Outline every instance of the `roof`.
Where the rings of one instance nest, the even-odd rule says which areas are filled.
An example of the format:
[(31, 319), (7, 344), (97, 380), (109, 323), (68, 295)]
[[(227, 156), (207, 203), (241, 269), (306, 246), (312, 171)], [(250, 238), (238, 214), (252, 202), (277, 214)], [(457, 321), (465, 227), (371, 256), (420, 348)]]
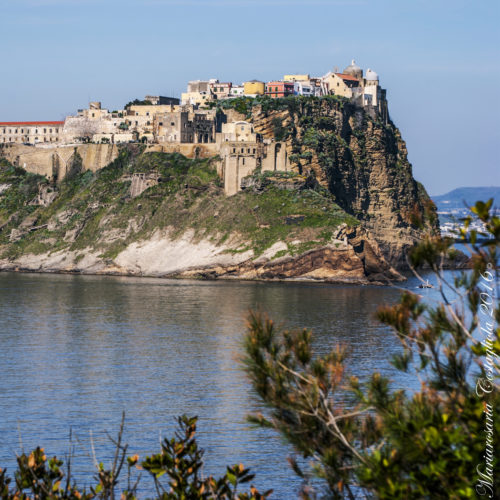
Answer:
[(39, 125), (64, 125), (65, 121), (29, 121), (31, 122), (25, 121), (21, 121), (23, 122), (0, 122), (0, 126), (18, 126), (25, 125), (23, 126), (30, 125), (36, 126)]
[(358, 82), (359, 80), (351, 75), (340, 73), (335, 73), (337, 76), (344, 80), (356, 81)]
[(267, 85), (293, 85), (294, 83), (295, 82), (285, 81), (270, 81), (272, 82), (268, 82)]

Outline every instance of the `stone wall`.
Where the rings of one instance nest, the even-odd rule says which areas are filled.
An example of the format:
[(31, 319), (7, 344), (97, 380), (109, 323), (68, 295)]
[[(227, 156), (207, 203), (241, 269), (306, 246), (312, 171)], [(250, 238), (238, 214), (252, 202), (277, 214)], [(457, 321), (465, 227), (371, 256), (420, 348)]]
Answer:
[(0, 155), (3, 156), (13, 164), (23, 168), (29, 172), (45, 176), (50, 180), (59, 182), (67, 175), (76, 169), (83, 171), (90, 170), (94, 172), (104, 167), (113, 161), (118, 155), (118, 149), (116, 145), (110, 144), (86, 144), (77, 146), (38, 147), (19, 145), (4, 146), (0, 151)]

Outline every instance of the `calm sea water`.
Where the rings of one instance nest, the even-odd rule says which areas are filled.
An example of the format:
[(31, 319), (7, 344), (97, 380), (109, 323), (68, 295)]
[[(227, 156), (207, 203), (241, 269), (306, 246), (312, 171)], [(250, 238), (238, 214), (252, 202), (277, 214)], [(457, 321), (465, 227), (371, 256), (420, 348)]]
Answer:
[[(219, 282), (197, 282), (112, 277), (0, 273), (0, 467), (15, 468), (15, 453), (41, 445), (49, 455), (63, 456), (68, 450), (71, 429), (79, 485), (90, 485), (94, 471), (91, 449), (91, 434), (97, 460), (109, 464), (113, 448), (104, 432), (117, 433), (122, 411), (126, 412), (125, 440), (129, 443), (129, 452), (143, 456), (159, 450), (159, 440), (173, 433), (176, 415), (199, 415), (199, 442), (205, 449), (205, 473), (223, 474), (225, 465), (242, 462), (257, 474), (254, 483), (259, 489), (275, 488), (274, 499), (296, 498), (300, 484), (285, 461), (291, 450), (275, 433), (253, 428), (245, 421), (248, 413), (263, 409), (251, 389), (240, 362), (245, 315), (250, 308), (260, 308), (288, 327), (313, 328), (317, 352), (326, 352), (340, 342), (349, 346), (351, 354), (349, 368), (351, 373), (364, 378), (375, 369), (389, 374), (397, 387), (410, 387), (413, 381), (400, 379), (388, 361), (400, 346), (389, 329), (380, 325), (373, 315), (379, 305), (397, 302), (400, 291), (391, 288), (295, 283)], [(141, 482), (144, 495), (152, 485), (145, 476)], [(414, 288), (418, 282), (411, 278), (404, 286)]]

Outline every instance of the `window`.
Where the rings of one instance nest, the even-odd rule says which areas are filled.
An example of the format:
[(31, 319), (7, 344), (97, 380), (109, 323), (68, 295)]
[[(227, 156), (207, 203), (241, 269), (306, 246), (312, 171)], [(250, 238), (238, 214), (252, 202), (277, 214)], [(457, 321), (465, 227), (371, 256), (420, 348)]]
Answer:
[(257, 153), (256, 152), (256, 150), (254, 147), (253, 149), (253, 154)]
[(242, 165), (246, 164), (245, 163), (245, 158), (243, 158), (242, 161)]
[(36, 134), (38, 134), (38, 130), (36, 128), (35, 133)]
[(58, 133), (58, 128), (57, 129), (56, 127), (55, 132)]
[(159, 126), (163, 126), (163, 122), (159, 122)]
[(175, 126), (175, 122), (171, 122), (171, 126)]
[[(49, 132), (52, 133), (52, 129), (49, 129)], [(21, 130), (21, 132), (22, 132), (22, 131)]]
[[(46, 129), (44, 127), (44, 135), (46, 133)], [(16, 130), (16, 132), (17, 132), (17, 131)]]
[(92, 113), (92, 117), (95, 117), (95, 113)]
[(17, 134), (18, 133), (18, 129), (15, 129), (15, 133)]
[(236, 153), (236, 148), (233, 148), (233, 151), (231, 152)]
[(149, 116), (149, 112), (146, 112), (146, 116)]

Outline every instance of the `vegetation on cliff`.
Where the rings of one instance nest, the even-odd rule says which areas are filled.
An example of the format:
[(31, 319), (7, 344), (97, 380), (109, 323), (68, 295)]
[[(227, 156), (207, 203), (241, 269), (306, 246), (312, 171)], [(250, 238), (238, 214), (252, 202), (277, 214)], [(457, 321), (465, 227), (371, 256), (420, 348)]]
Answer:
[[(81, 251), (90, 248), (100, 251), (104, 258), (112, 259), (130, 243), (148, 238), (158, 229), (169, 229), (171, 237), (179, 237), (191, 229), (196, 240), (207, 239), (217, 244), (225, 243), (229, 252), (244, 252), (251, 249), (256, 257), (279, 240), (285, 242), (291, 255), (330, 242), (334, 229), (344, 223), (354, 226), (359, 222), (340, 208), (328, 191), (316, 185), (308, 186), (305, 178), (295, 174), (271, 176), (256, 175), (252, 187), (229, 198), (225, 196), (212, 159), (188, 159), (179, 154), (155, 153), (144, 153), (141, 146), (123, 147), (118, 158), (110, 165), (95, 173), (89, 171), (68, 177), (58, 185), (58, 197), (48, 206), (28, 205), (38, 192), (38, 185), (48, 183), (45, 179), (27, 173), (4, 162), (0, 170), (0, 182), (8, 187), (0, 195), (0, 244), (3, 257), (14, 258), (23, 254), (48, 252), (58, 250)], [(159, 174), (159, 182), (133, 199), (130, 194), (131, 177), (134, 173)], [(12, 231), (24, 228), (12, 242)]]
[[(58, 186), (58, 198), (48, 206), (42, 208), (27, 204), (29, 197), (35, 197), (36, 178), (25, 176), (5, 164), (0, 173), (0, 182), (9, 187), (0, 194), (0, 256), (14, 259), (26, 254), (42, 254), (64, 249), (85, 255), (84, 249), (92, 249), (110, 266), (118, 254), (133, 243), (150, 239), (155, 231), (168, 229), (169, 237), (178, 238), (185, 234), (194, 235), (193, 242), (207, 241), (216, 246), (224, 245), (227, 254), (258, 257), (277, 242), (286, 244), (269, 257), (294, 256), (308, 250), (336, 243), (337, 228), (344, 223), (351, 227), (361, 225), (362, 239), (369, 240), (375, 255), (393, 267), (405, 267), (407, 250), (422, 238), (423, 231), (412, 222), (414, 218), (435, 210), (422, 185), (413, 178), (404, 142), (394, 124), (382, 122), (378, 115), (337, 96), (272, 98), (264, 97), (223, 100), (216, 105), (231, 120), (245, 118), (253, 123), (256, 131), (266, 139), (284, 142), (287, 156), (293, 167), (293, 172), (273, 175), (264, 182), (259, 181), (265, 175), (258, 172), (246, 183), (247, 189), (229, 198), (225, 198), (216, 169), (217, 159), (187, 159), (178, 154), (148, 153), (138, 144), (123, 146), (116, 161), (94, 174), (73, 172)], [(160, 177), (160, 182), (133, 198), (130, 193), (131, 177), (138, 173)], [(438, 219), (434, 217), (428, 227), (436, 231)], [(366, 253), (359, 256), (366, 272)]]
[[(311, 97), (292, 96), (280, 99), (273, 99), (266, 97), (250, 98), (246, 97), (224, 101), (221, 106), (224, 110), (232, 109), (254, 123), (255, 129), (267, 139), (286, 141), (288, 157), (299, 174), (313, 173), (320, 184), (327, 188), (341, 208), (361, 221), (372, 232), (390, 262), (397, 265), (403, 264), (405, 251), (422, 237), (422, 231), (413, 223), (414, 215), (421, 217), (425, 211), (436, 211), (423, 186), (413, 178), (412, 168), (408, 160), (406, 146), (399, 131), (391, 121), (384, 123), (378, 115), (337, 96)], [(431, 230), (437, 231), (437, 216), (427, 225)]]

